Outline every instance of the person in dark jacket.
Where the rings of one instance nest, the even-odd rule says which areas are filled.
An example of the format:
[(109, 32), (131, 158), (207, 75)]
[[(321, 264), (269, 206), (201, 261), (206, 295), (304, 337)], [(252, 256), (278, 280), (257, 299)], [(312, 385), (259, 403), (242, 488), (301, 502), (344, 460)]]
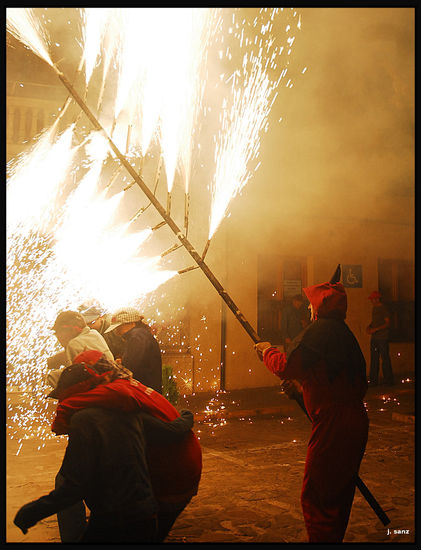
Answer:
[(105, 332), (105, 335), (113, 331), (117, 333), (124, 341), (121, 359), (121, 364), (133, 373), (133, 377), (144, 385), (149, 387), (162, 394), (162, 359), (159, 345), (152, 333), (149, 326), (142, 322), (143, 317), (135, 308), (127, 307), (116, 311), (111, 320), (111, 324)]
[[(73, 414), (84, 408), (95, 406), (130, 412), (141, 411), (146, 439), (146, 456), (155, 496), (159, 505), (158, 516), (158, 542), (163, 541), (180, 513), (197, 493), (202, 469), (202, 455), (199, 442), (192, 429), (194, 416), (188, 411), (178, 412), (172, 404), (162, 395), (134, 379), (129, 371), (121, 366), (106, 359), (101, 352), (90, 350), (78, 355), (75, 359), (86, 367), (87, 375), (80, 383), (67, 387), (65, 382), (48, 395), (59, 399), (55, 417), (52, 426), (52, 431), (58, 435), (68, 433), (70, 420)], [(68, 522), (71, 536), (80, 531), (82, 510), (70, 510)]]
[(24, 533), (40, 520), (83, 500), (91, 511), (87, 528), (80, 542), (85, 543), (135, 543), (156, 541), (158, 505), (153, 492), (145, 454), (145, 444), (142, 421), (139, 415), (113, 410), (98, 408), (86, 408), (73, 415), (70, 424), (68, 443), (60, 470), (64, 481), (60, 486), (44, 496), (21, 507), (15, 517), (14, 522)]
[[(191, 412), (185, 410), (180, 413), (160, 394), (133, 379), (129, 371), (116, 363), (107, 360), (101, 352), (90, 350), (78, 355), (75, 359), (77, 363), (65, 369), (56, 387), (48, 396), (59, 400), (51, 430), (58, 435), (70, 434), (72, 417), (81, 410), (94, 407), (116, 410), (130, 414), (138, 412), (142, 420), (146, 442), (146, 459), (154, 494), (158, 505), (156, 542), (161, 542), (165, 539), (178, 516), (197, 492), (201, 474), (202, 462), (200, 445), (192, 430), (193, 416)], [(84, 504), (81, 500), (70, 505), (58, 514), (60, 533), (62, 542), (80, 542), (86, 527), (86, 514)], [(66, 480), (61, 469), (56, 478), (56, 489), (60, 489)]]
[(342, 542), (348, 522), (354, 496), (359, 467), (364, 454), (368, 436), (368, 419), (363, 400), (367, 387), (365, 360), (357, 340), (345, 322), (347, 303), (346, 291), (337, 276), (330, 282), (303, 288), (309, 300), (313, 322), (293, 341), (287, 353), (282, 353), (268, 342), (259, 342), (255, 346), (259, 357), (270, 371), (285, 381), (285, 392), (290, 395), (301, 387), (305, 408), (312, 422), (312, 430), (308, 446), (301, 497), (302, 508), (309, 542), (316, 543)]
[(372, 303), (372, 318), (370, 323), (366, 329), (367, 334), (371, 334), (370, 343), (370, 369), (369, 378), (370, 386), (377, 386), (379, 373), (380, 356), (382, 360), (382, 366), (384, 381), (385, 385), (394, 385), (394, 379), (389, 350), (390, 313), (382, 302), (381, 295), (378, 291), (373, 291), (368, 298)]

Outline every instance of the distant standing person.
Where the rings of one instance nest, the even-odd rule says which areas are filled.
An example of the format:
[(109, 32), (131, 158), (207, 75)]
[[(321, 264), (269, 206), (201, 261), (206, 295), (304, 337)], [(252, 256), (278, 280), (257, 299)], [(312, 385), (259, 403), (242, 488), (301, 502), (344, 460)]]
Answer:
[(282, 312), (281, 326), (281, 330), (284, 344), (286, 349), (290, 345), (292, 341), (309, 323), (309, 315), (308, 308), (305, 307), (303, 298), (301, 294), (298, 294), (292, 297), (291, 303), (286, 306)]
[(394, 379), (389, 351), (389, 338), (390, 316), (389, 312), (381, 300), (381, 294), (377, 291), (373, 291), (368, 298), (372, 304), (372, 317), (371, 322), (367, 327), (366, 332), (371, 335), (370, 346), (370, 367), (369, 382), (370, 386), (376, 386), (378, 381), (380, 358), (381, 356), (383, 375), (385, 384), (390, 385), (394, 385)]
[(111, 320), (111, 324), (104, 334), (106, 334), (112, 331), (116, 332), (118, 336), (122, 337), (124, 344), (121, 360), (122, 365), (133, 373), (133, 377), (144, 385), (149, 387), (162, 394), (162, 361), (160, 348), (158, 343), (153, 335), (149, 326), (142, 321), (144, 317), (134, 308), (130, 307), (122, 308), (115, 312)]

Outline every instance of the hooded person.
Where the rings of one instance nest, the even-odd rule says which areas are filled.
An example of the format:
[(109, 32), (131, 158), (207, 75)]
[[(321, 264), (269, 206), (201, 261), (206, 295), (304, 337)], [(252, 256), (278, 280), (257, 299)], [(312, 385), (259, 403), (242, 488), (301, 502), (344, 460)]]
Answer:
[(198, 490), (202, 466), (202, 457), (200, 445), (196, 436), (192, 430), (193, 416), (190, 411), (178, 411), (164, 396), (134, 379), (130, 371), (114, 361), (109, 361), (100, 351), (86, 351), (75, 357), (75, 364), (64, 370), (55, 389), (46, 396), (58, 399), (56, 414), (52, 424), (52, 431), (58, 435), (68, 434), (72, 416), (83, 408), (95, 407), (123, 411), (127, 413), (141, 413), (146, 443), (146, 456), (154, 494), (159, 506), (158, 515), (158, 542), (163, 541), (178, 516)]
[(368, 419), (363, 400), (367, 387), (365, 360), (357, 340), (345, 322), (347, 307), (347, 297), (343, 285), (339, 282), (340, 270), (340, 265), (329, 282), (308, 287), (303, 289), (310, 303), (312, 323), (292, 341), (287, 353), (281, 352), (268, 342), (260, 342), (255, 345), (258, 356), (272, 373), (284, 380), (285, 391), (289, 396), (301, 390), (305, 407), (312, 424), (312, 430), (308, 446), (301, 497), (301, 504), (309, 542), (316, 543), (342, 542), (350, 515), (360, 464), (364, 454), (368, 436)]

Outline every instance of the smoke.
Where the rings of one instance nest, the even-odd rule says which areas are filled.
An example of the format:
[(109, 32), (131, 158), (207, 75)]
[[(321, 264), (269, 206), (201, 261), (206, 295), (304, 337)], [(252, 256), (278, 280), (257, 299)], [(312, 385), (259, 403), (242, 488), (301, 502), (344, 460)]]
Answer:
[[(284, 231), (285, 241), (292, 251), (297, 243), (314, 238), (314, 229), (323, 219), (332, 224), (332, 241), (342, 242), (337, 232), (348, 230), (344, 220), (359, 218), (410, 221), (411, 214), (397, 204), (395, 197), (412, 196), (414, 175), (413, 171), (414, 41), (413, 30), (414, 10), (405, 8), (382, 9), (309, 8), (300, 10), (301, 29), (294, 43), (288, 66), (288, 76), (294, 83), (293, 88), (281, 85), (269, 121), (269, 131), (261, 137), (260, 168), (253, 174), (244, 190), (230, 205), (231, 218), (223, 220), (221, 231), (232, 232), (234, 244), (236, 236), (243, 242), (245, 233), (261, 248), (275, 232)], [(207, 112), (200, 137), (201, 148), (192, 175), (191, 221), (189, 238), (199, 252), (206, 241), (210, 197), (208, 184), (211, 177), (214, 146), (215, 114), (220, 98), (213, 98), (207, 89), (206, 101), (215, 111)], [(51, 24), (56, 26), (51, 34), (57, 37), (57, 28), (64, 37), (77, 36), (78, 15), (71, 18), (65, 8), (58, 8)], [(60, 59), (60, 52), (65, 54), (62, 64), (76, 69), (82, 49), (75, 43), (73, 49), (55, 45), (54, 59)], [(131, 217), (145, 202), (141, 191), (135, 186), (127, 194), (123, 206)], [(211, 243), (208, 259), (215, 263), (215, 275), (219, 277), (224, 254), (230, 254), (222, 247), (223, 238)], [(154, 235), (155, 253), (177, 242), (165, 227)], [(185, 267), (193, 262), (182, 249), (167, 258), (172, 266)], [(139, 221), (138, 228), (161, 221), (151, 207)], [(145, 165), (145, 181), (153, 181), (157, 158), (153, 158), (150, 172)], [(192, 284), (186, 291), (194, 295), (195, 289)], [(165, 193), (158, 198), (165, 205)], [(174, 212), (181, 210), (173, 201)], [(181, 218), (176, 220), (179, 226), (183, 226)], [(197, 279), (186, 274), (182, 278)]]
[(413, 196), (414, 168), (414, 9), (301, 9), (302, 31), (294, 49), (291, 70), (295, 80), (293, 89), (281, 88), (271, 115), (270, 131), (262, 143), (262, 166), (251, 182), (245, 194), (233, 204), (232, 214), (241, 226), (246, 224), (268, 236), (277, 228), (289, 229), (288, 240), (311, 233), (318, 224), (331, 220), (331, 229), (339, 228), (344, 220), (366, 219), (411, 223), (412, 212), (395, 200)]

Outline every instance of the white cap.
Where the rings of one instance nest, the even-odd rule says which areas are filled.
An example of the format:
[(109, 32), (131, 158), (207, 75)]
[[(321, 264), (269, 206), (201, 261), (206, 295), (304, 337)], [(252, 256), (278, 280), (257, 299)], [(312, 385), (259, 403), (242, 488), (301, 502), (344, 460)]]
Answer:
[(111, 325), (106, 329), (104, 333), (107, 333), (112, 331), (119, 326), (125, 324), (139, 321), (144, 318), (135, 308), (127, 307), (126, 308), (122, 308), (115, 312), (112, 317), (111, 321)]

